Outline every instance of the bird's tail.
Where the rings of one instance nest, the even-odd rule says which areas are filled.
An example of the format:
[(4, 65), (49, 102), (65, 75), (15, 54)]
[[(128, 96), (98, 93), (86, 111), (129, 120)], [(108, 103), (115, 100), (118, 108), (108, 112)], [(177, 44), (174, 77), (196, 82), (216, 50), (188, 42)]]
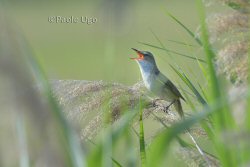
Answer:
[(182, 119), (184, 116), (184, 115), (181, 103), (180, 99), (179, 99), (175, 101), (174, 106), (176, 110), (181, 117)]

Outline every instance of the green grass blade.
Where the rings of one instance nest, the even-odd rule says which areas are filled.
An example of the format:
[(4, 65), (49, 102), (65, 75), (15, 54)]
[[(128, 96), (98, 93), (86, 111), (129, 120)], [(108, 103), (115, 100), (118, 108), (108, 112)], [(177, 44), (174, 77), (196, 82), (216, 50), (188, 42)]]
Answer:
[(150, 155), (148, 159), (148, 166), (153, 166), (155, 167), (162, 166), (161, 161), (166, 158), (166, 155), (169, 149), (171, 141), (179, 134), (183, 132), (194, 124), (200, 121), (205, 118), (210, 114), (213, 112), (209, 111), (203, 111), (205, 112), (200, 112), (198, 113), (194, 116), (185, 120), (182, 122), (172, 126), (171, 128), (164, 130), (162, 134), (161, 134), (154, 140), (150, 146), (149, 151), (150, 149)]
[(131, 121), (133, 121), (133, 120), (138, 113), (138, 112), (134, 110), (132, 111), (131, 111), (124, 115), (122, 119), (121, 117), (121, 121), (119, 121), (119, 125), (118, 123), (113, 129), (112, 134), (112, 139), (114, 142), (118, 140), (119, 136), (121, 136), (130, 126)]
[[(204, 50), (207, 58), (208, 66), (208, 72), (210, 80), (209, 79), (210, 87), (209, 91), (211, 92), (209, 98), (210, 103), (215, 102), (220, 103), (221, 101), (225, 101), (225, 104), (219, 108), (217, 110), (213, 116), (213, 121), (214, 125), (215, 133), (216, 134), (220, 135), (226, 131), (224, 130), (233, 130), (231, 129), (234, 125), (235, 126), (233, 118), (231, 114), (230, 107), (226, 101), (227, 101), (227, 99), (222, 92), (223, 88), (224, 87), (220, 86), (219, 79), (217, 78), (215, 69), (213, 61), (216, 56), (209, 41), (209, 37), (206, 22), (205, 9), (203, 4), (201, 0), (196, 0), (200, 18), (201, 26), (201, 30), (203, 45)], [(222, 166), (236, 166), (238, 160), (237, 155), (237, 150), (232, 149), (226, 144), (225, 144), (223, 140), (216, 135), (215, 134), (215, 138), (213, 140), (215, 144), (216, 149), (220, 158), (220, 163), (221, 161)]]
[[(248, 96), (247, 101), (247, 105), (245, 113), (246, 113), (245, 126), (246, 126), (248, 131), (250, 132), (250, 96)], [(250, 89), (250, 84), (248, 87), (248, 92)]]
[(185, 43), (185, 42), (178, 41), (174, 40), (169, 40), (169, 39), (166, 41), (172, 42), (177, 44), (184, 45), (190, 47), (197, 47), (194, 45)]
[(140, 121), (139, 119), (140, 125), (140, 131), (139, 135), (140, 139), (139, 137), (140, 141), (139, 139), (140, 145), (140, 152), (141, 166), (144, 167), (146, 166), (146, 154), (145, 145), (144, 134), (143, 119), (143, 109), (140, 103)]
[(186, 75), (182, 72), (180, 72), (175, 68), (171, 65), (170, 65), (171, 67), (178, 75), (182, 80), (189, 88), (194, 94), (199, 102), (204, 106), (208, 105), (207, 104), (207, 103), (200, 93), (199, 92), (192, 83)]
[[(196, 110), (195, 106), (193, 102), (190, 98), (185, 91), (183, 91), (183, 95), (186, 101), (185, 101), (191, 109), (194, 113)], [(195, 95), (194, 97), (196, 97)], [(192, 95), (193, 95), (193, 94), (192, 93)]]
[[(205, 79), (205, 83), (209, 82), (209, 79), (207, 71), (203, 65), (204, 64), (202, 64), (198, 61), (196, 62), (198, 63), (200, 70), (201, 68), (201, 70), (203, 74)], [(204, 98), (205, 98), (206, 101), (208, 101), (208, 96), (206, 92), (205, 92), (203, 87), (202, 89), (202, 86), (198, 83), (200, 89), (202, 93)]]
[[(164, 45), (158, 37), (153, 31), (152, 29), (151, 32), (156, 39), (159, 43), (161, 45), (161, 49), (162, 47), (164, 51), (165, 50), (167, 54), (171, 57), (171, 54), (169, 53), (171, 53)], [(178, 55), (183, 55), (181, 56), (187, 57), (192, 59), (195, 57), (193, 57), (186, 55), (178, 53), (179, 52), (171, 51)], [(199, 60), (202, 61), (204, 64), (205, 62), (205, 61), (201, 59)], [(197, 59), (197, 58), (194, 59), (198, 60)]]
[(126, 145), (125, 158), (126, 156), (126, 166), (134, 167), (138, 166), (137, 150), (136, 152), (134, 146), (135, 140), (134, 140), (135, 138), (133, 137), (137, 137), (139, 140), (139, 134), (138, 136), (134, 136), (134, 133), (130, 133), (133, 132), (133, 128), (135, 130), (133, 127), (133, 125), (131, 125), (131, 126), (128, 133), (125, 135)]
[[(207, 58), (208, 66), (208, 70), (210, 78), (211, 86), (211, 101), (216, 101), (219, 99), (227, 98), (224, 96), (222, 96), (222, 92), (223, 88), (221, 87), (219, 83), (219, 79), (217, 77), (215, 69), (214, 64), (213, 62), (216, 56), (209, 41), (209, 37), (206, 23), (205, 10), (201, 0), (197, 0), (198, 7), (201, 25), (202, 38), (203, 42), (203, 47)], [(224, 126), (233, 126), (234, 124), (233, 118), (231, 114), (229, 105), (225, 105), (224, 108), (221, 109), (221, 111), (218, 111), (218, 117), (216, 117), (217, 121), (222, 129), (226, 127)]]
[(195, 39), (196, 42), (201, 46), (202, 46), (202, 43), (200, 39), (196, 37), (194, 33), (188, 28), (180, 21), (169, 12), (167, 10), (167, 15), (171, 18), (177, 23), (185, 30), (186, 30), (187, 33), (194, 39)]
[(113, 158), (112, 159), (113, 163), (118, 167), (122, 167), (122, 166), (118, 161)]
[[(227, 101), (224, 99), (211, 103), (209, 107), (204, 107), (203, 111), (200, 111), (196, 114), (191, 117), (186, 119), (181, 122), (174, 125), (170, 128), (167, 129), (162, 132), (162, 134), (158, 135), (149, 147), (148, 155), (148, 166), (162, 166), (161, 163), (165, 158), (166, 160), (167, 153), (169, 149), (171, 141), (176, 138), (177, 135), (183, 132), (187, 129), (188, 129), (195, 124), (201, 122), (210, 116), (217, 114), (218, 109), (223, 108), (223, 106), (227, 105)], [(237, 103), (243, 99), (245, 97), (241, 97), (230, 101), (231, 105)], [(223, 147), (223, 143), (220, 143), (219, 148), (222, 148), (221, 152), (225, 151)], [(227, 163), (224, 163), (230, 166), (231, 160), (227, 160)], [(233, 158), (230, 156), (225, 156), (225, 158)], [(248, 92), (247, 96), (250, 96), (250, 93)]]
[[(121, 118), (121, 119), (113, 124), (112, 127), (108, 127), (113, 129), (112, 130), (108, 130), (106, 127), (106, 132), (108, 133), (104, 133), (103, 141), (108, 140), (111, 138), (112, 142), (112, 146), (115, 147), (115, 146), (118, 141), (120, 137), (128, 131), (129, 131), (131, 123), (137, 115), (139, 110), (139, 106), (137, 107), (135, 107), (135, 109), (131, 111), (127, 110), (129, 111), (123, 112), (125, 113)], [(93, 150), (90, 154), (88, 158), (88, 166), (101, 166), (102, 164), (101, 160), (100, 162), (100, 157), (103, 157), (103, 151), (104, 147), (102, 142), (100, 142), (99, 144), (98, 142), (96, 149)]]
[(164, 45), (156, 34), (151, 28), (150, 30), (151, 34), (152, 34), (162, 47), (164, 48)]
[[(179, 144), (183, 147), (188, 147), (192, 145), (186, 142), (178, 136), (176, 136), (176, 138)], [(165, 128), (170, 128), (162, 121), (164, 120), (160, 119), (157, 115), (154, 114), (156, 113), (151, 113), (156, 119), (156, 120), (162, 124)]]
[[(121, 167), (123, 166), (116, 160), (112, 157), (111, 156), (111, 160), (112, 160), (115, 165), (116, 163), (116, 166)], [(98, 146), (95, 142), (90, 139), (87, 139), (88, 142), (96, 147)]]
[(206, 61), (202, 59), (194, 57), (184, 54), (171, 50), (161, 47), (146, 43), (142, 42), (139, 42), (139, 43), (144, 45), (147, 46), (158, 49), (163, 50), (169, 53), (173, 53), (177, 55), (182, 56), (186, 58), (188, 58), (194, 60), (198, 60), (203, 63), (206, 63)]
[(203, 43), (203, 47), (207, 58), (208, 68), (211, 81), (211, 90), (213, 91), (212, 94), (212, 98), (215, 99), (220, 98), (220, 90), (218, 81), (215, 70), (214, 66), (213, 61), (215, 57), (215, 53), (213, 51), (211, 46), (209, 42), (209, 39), (208, 32), (205, 20), (206, 20), (205, 14), (204, 10), (205, 10), (201, 1), (200, 0), (196, 0), (198, 4), (199, 13), (201, 24), (201, 30)]
[[(214, 134), (212, 130), (209, 126), (209, 122), (207, 121), (203, 121), (200, 123), (202, 128), (203, 128), (210, 139), (214, 136)], [(195, 108), (195, 106), (192, 101), (189, 97), (190, 96), (187, 96), (186, 92), (183, 92), (184, 96), (186, 100), (186, 101), (193, 111), (194, 111), (198, 110)], [(210, 120), (209, 118), (208, 116), (208, 120)], [(203, 150), (203, 152), (207, 152), (205, 151)], [(213, 156), (215, 157), (214, 154)]]
[[(218, 100), (220, 101), (214, 101), (216, 102), (210, 104), (210, 107), (206, 107), (201, 111), (191, 117), (186, 119), (181, 122), (174, 125), (172, 127), (165, 130), (159, 135), (156, 138), (149, 147), (149, 155), (147, 161), (148, 159), (148, 166), (162, 166), (160, 162), (164, 159), (165, 159), (167, 155), (166, 155), (169, 149), (171, 141), (176, 138), (177, 135), (183, 132), (191, 127), (195, 124), (200, 122), (204, 120), (210, 116), (216, 114), (217, 111), (225, 105), (227, 105), (227, 102), (222, 100)], [(239, 98), (237, 99), (232, 100), (234, 101), (230, 101), (230, 103), (236, 103), (241, 100), (243, 99)]]
[(204, 76), (206, 82), (208, 83), (209, 82), (209, 78), (207, 70), (205, 66), (198, 61), (197, 62), (198, 64), (200, 69), (201, 69), (202, 72)]
[(138, 138), (140, 137), (139, 134), (133, 126), (132, 125), (132, 130)]
[[(246, 111), (244, 112), (246, 113), (245, 126), (247, 129), (249, 133), (250, 131), (250, 96), (248, 96), (247, 99)], [(250, 89), (250, 48), (248, 48), (248, 55), (247, 53), (248, 59), (248, 78), (247, 83), (248, 81), (248, 85), (247, 89), (249, 93)]]
[[(250, 131), (250, 97), (247, 97), (246, 101), (247, 101), (246, 109), (245, 113), (246, 112), (245, 126), (247, 129), (249, 133)], [(248, 87), (247, 89), (249, 92), (250, 86), (250, 67), (249, 69), (250, 65), (250, 48), (248, 48), (248, 52), (247, 54), (248, 58), (247, 56), (248, 60), (247, 58), (248, 71), (247, 76), (248, 74), (247, 79), (247, 83)]]
[(207, 96), (204, 90), (200, 84), (198, 82), (198, 85), (200, 89), (202, 94), (206, 101), (208, 100)]
[[(178, 142), (180, 145), (180, 146), (185, 147), (195, 148), (196, 150), (196, 146), (195, 146), (192, 144), (188, 143), (182, 139), (181, 139), (178, 135), (175, 137)], [(158, 116), (153, 113), (151, 113), (156, 119), (158, 121), (166, 128), (169, 128)], [(202, 149), (202, 152), (206, 153), (206, 154), (211, 156), (212, 157), (216, 159), (218, 159), (215, 155), (211, 154), (206, 151)], [(186, 98), (187, 102), (189, 99), (189, 98), (187, 95)], [(203, 123), (207, 123), (205, 121), (203, 122), (202, 120), (201, 124)]]

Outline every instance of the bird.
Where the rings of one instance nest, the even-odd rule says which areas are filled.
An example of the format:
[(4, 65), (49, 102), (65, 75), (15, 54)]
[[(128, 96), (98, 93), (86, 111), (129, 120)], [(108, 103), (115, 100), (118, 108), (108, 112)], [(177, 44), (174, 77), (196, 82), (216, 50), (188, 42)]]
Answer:
[[(143, 81), (147, 89), (160, 98), (169, 102), (171, 103), (167, 106), (165, 111), (167, 111), (170, 106), (174, 105), (175, 109), (183, 120), (184, 120), (184, 114), (181, 103), (181, 100), (185, 101), (184, 97), (181, 94), (177, 88), (165, 75), (160, 72), (156, 64), (153, 54), (147, 51), (140, 51), (136, 49), (132, 48), (137, 54), (139, 56), (136, 58), (132, 58), (130, 59), (136, 60), (139, 66)], [(210, 164), (209, 160), (208, 159), (200, 147), (197, 143), (195, 139), (192, 135), (189, 129), (190, 128), (186, 128), (188, 134), (198, 150), (208, 164)]]
[(136, 49), (132, 48), (132, 50), (133, 50), (137, 53), (138, 57), (134, 58), (130, 58), (138, 63), (142, 77), (145, 86), (148, 90), (161, 99), (171, 103), (165, 108), (166, 110), (164, 111), (168, 111), (169, 107), (173, 104), (176, 111), (177, 111), (181, 118), (183, 118), (184, 114), (181, 103), (181, 100), (185, 101), (184, 97), (181, 94), (177, 88), (171, 81), (171, 80), (167, 78), (164, 74), (160, 72), (158, 68), (155, 60), (153, 54), (147, 51), (140, 51)]

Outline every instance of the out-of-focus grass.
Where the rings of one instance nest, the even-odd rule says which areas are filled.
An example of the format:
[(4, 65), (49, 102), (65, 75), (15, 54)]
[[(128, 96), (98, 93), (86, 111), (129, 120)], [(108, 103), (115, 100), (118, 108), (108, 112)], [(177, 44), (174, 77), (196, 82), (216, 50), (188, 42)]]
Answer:
[[(38, 64), (35, 60), (26, 42), (18, 30), (13, 25), (10, 21), (7, 21), (5, 10), (1, 11), (0, 50), (1, 69), (0, 67), (1, 91), (0, 101), (1, 105), (1, 121), (7, 120), (1, 127), (1, 143), (0, 156), (3, 166), (25, 166), (42, 163), (42, 165), (49, 166), (53, 164), (56, 166), (85, 166), (85, 161), (79, 141), (77, 140), (73, 130), (70, 126), (56, 101), (52, 96), (51, 90), (48, 82)], [(38, 86), (34, 87), (36, 80), (42, 90), (38, 92)], [(11, 161), (10, 162), (9, 157), (18, 157)], [(11, 131), (11, 127), (16, 125), (15, 130)], [(49, 158), (54, 159), (54, 163), (50, 161)], [(15, 145), (15, 141), (18, 141), (18, 146)], [(10, 129), (3, 128), (8, 126)], [(11, 136), (8, 140), (5, 138)], [(13, 144), (5, 144), (9, 142)]]
[(144, 132), (143, 117), (143, 110), (145, 107), (141, 104), (141, 100), (139, 103), (140, 103), (139, 105), (141, 106), (139, 107), (140, 113), (140, 121), (139, 119), (140, 125), (140, 131), (139, 135), (140, 141), (139, 139), (140, 143), (139, 141), (140, 145), (140, 154), (141, 166), (144, 167), (147, 165), (146, 152), (145, 145)]

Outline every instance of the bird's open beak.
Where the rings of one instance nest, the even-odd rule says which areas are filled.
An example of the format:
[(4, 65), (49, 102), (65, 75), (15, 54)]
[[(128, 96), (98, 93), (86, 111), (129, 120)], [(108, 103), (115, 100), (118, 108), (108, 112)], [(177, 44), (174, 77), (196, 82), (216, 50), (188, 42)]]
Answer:
[(142, 52), (136, 49), (132, 48), (132, 51), (133, 49), (136, 53), (137, 52), (138, 57), (136, 58), (130, 58), (133, 60), (143, 60), (144, 59), (144, 55), (141, 53)]

